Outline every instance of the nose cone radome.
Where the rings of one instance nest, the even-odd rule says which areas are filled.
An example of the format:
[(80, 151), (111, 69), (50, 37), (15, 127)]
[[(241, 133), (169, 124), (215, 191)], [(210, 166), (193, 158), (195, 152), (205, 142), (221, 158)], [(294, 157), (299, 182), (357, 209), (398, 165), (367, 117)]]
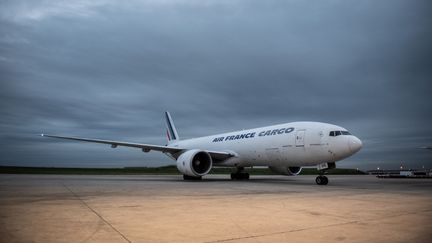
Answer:
[(354, 153), (358, 152), (362, 147), (362, 143), (361, 140), (354, 136), (352, 136), (351, 138), (350, 136), (349, 143), (349, 147), (351, 152)]

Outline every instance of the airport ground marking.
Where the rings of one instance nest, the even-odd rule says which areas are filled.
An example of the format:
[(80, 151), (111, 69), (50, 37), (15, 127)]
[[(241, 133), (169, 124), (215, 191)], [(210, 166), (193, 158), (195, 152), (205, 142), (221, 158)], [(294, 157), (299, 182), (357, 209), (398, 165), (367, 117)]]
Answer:
[(116, 232), (126, 241), (130, 243), (132, 242), (123, 234), (118, 230), (103, 217), (95, 210), (91, 207), (78, 195), (66, 185), (63, 183), (61, 184), (76, 198), (91, 211), (97, 216), (110, 227)]
[[(237, 237), (233, 238), (225, 239), (210, 241), (204, 242), (206, 243), (210, 243), (225, 242), (238, 240), (256, 238), (260, 237), (264, 237), (274, 235), (283, 234), (302, 231), (307, 230), (323, 228), (351, 224), (361, 223), (367, 221), (365, 222), (380, 220), (384, 219), (382, 218), (372, 218), (374, 219), (362, 220), (358, 220), (340, 223), (334, 224), (326, 225), (315, 227), (310, 227), (297, 229), (286, 231), (275, 232), (266, 234), (254, 235), (247, 236), (243, 237)], [(421, 214), (431, 212), (432, 210), (428, 209), (424, 209), (426, 210), (422, 210), (415, 212), (409, 212), (396, 214), (385, 217), (385, 219), (415, 214)]]
[(353, 221), (352, 221), (334, 224), (326, 225), (315, 227), (309, 227), (297, 229), (290, 230), (286, 231), (282, 231), (265, 234), (255, 235), (246, 236), (242, 237), (237, 237), (233, 238), (225, 239), (211, 241), (207, 241), (204, 243), (210, 243), (225, 242), (238, 240), (255, 238), (268, 236), (282, 234), (296, 232), (307, 230), (323, 228), (329, 227), (338, 226), (356, 223), (357, 223), (361, 222), (357, 220)]

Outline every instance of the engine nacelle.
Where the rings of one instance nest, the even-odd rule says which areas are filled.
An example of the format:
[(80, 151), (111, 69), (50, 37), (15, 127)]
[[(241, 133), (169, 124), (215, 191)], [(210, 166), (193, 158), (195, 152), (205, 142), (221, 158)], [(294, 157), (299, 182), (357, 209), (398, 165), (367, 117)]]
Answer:
[(302, 167), (274, 167), (270, 166), (269, 169), (278, 174), (293, 176), (300, 174)]
[(212, 166), (212, 159), (209, 153), (201, 150), (196, 149), (192, 149), (185, 152), (180, 155), (177, 160), (177, 168), (182, 174), (194, 177), (200, 177), (207, 174), (211, 170)]

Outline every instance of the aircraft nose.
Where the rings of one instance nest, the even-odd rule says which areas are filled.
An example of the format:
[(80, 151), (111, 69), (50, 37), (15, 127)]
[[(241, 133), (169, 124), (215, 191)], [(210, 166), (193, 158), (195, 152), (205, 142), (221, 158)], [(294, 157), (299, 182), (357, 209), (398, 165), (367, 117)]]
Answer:
[(358, 152), (362, 147), (362, 143), (360, 139), (354, 136), (351, 136), (349, 140), (349, 147), (351, 152), (354, 153)]

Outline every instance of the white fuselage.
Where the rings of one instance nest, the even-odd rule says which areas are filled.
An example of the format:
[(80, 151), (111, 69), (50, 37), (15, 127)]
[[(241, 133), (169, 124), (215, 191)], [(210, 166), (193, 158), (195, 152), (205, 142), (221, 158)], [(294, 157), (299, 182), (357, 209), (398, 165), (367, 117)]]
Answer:
[(311, 166), (329, 162), (336, 162), (352, 155), (361, 149), (362, 145), (361, 141), (356, 137), (350, 134), (342, 127), (330, 124), (317, 122), (295, 122), (239, 131), (173, 142), (169, 144), (170, 146), (191, 149), (200, 149), (210, 151), (225, 151), (235, 154), (236, 156), (214, 164), (214, 166), (234, 166), (238, 167), (259, 166)]

